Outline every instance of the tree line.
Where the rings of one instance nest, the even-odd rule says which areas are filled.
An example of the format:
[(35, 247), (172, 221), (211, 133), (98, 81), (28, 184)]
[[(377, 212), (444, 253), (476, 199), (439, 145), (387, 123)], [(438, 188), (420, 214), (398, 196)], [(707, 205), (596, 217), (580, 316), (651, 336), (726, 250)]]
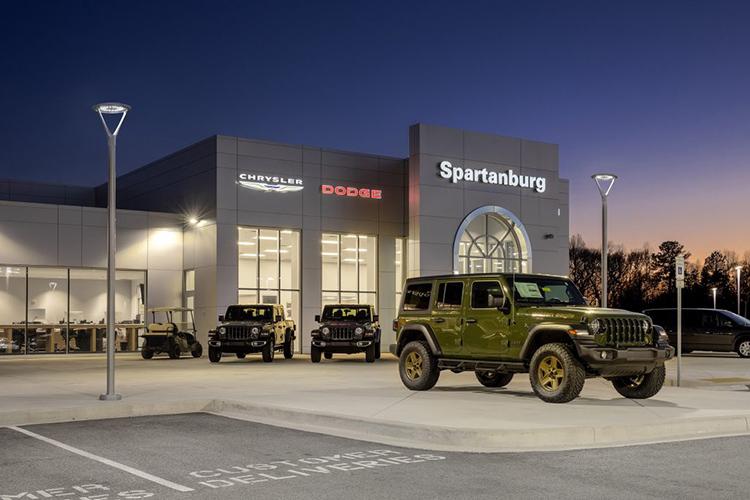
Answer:
[[(686, 257), (685, 286), (683, 293), (683, 307), (713, 307), (712, 287), (717, 289), (717, 307), (733, 311), (737, 310), (737, 284), (735, 266), (742, 266), (740, 287), (742, 315), (747, 316), (750, 293), (750, 254), (746, 253), (741, 259), (732, 251), (713, 251), (701, 262), (689, 261), (690, 253), (679, 241), (666, 241), (661, 243), (655, 252), (647, 248), (627, 251), (621, 246), (610, 246), (608, 258), (608, 306), (637, 311), (654, 307), (676, 307), (675, 259), (679, 254)], [(573, 235), (570, 240), (569, 252), (570, 262), (570, 276), (591, 304), (601, 304), (601, 249), (587, 247), (581, 235)]]

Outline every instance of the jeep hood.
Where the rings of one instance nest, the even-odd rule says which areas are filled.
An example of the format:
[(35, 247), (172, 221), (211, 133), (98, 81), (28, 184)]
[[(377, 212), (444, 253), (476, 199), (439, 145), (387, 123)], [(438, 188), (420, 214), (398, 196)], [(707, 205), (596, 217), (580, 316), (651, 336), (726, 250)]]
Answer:
[(646, 315), (625, 310), (617, 309), (582, 306), (530, 306), (520, 305), (516, 311), (516, 318), (535, 323), (542, 322), (564, 322), (572, 324), (589, 321), (596, 318), (619, 318), (650, 319)]

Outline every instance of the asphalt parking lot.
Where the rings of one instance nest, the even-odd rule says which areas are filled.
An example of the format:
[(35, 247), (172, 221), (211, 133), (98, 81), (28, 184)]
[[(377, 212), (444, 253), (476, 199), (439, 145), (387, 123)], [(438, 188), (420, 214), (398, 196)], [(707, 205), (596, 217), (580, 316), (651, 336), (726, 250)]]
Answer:
[(329, 499), (430, 497), (437, 498), (717, 498), (746, 498), (746, 464), (750, 454), (750, 436), (654, 445), (566, 452), (486, 454), (441, 453), (387, 446), (276, 427), (207, 414), (184, 415), (88, 421), (0, 429), (0, 467), (3, 479), (0, 483), (0, 500), (62, 498), (89, 500), (158, 498), (174, 499), (193, 498), (239, 499), (248, 497)]

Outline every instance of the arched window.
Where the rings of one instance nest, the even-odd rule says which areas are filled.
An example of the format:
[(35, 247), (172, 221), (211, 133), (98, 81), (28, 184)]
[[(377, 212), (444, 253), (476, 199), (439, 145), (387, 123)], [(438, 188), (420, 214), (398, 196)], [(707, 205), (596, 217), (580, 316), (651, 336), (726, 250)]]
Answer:
[(518, 218), (509, 211), (500, 207), (486, 206), (475, 210), (465, 218), (458, 230), (454, 244), (454, 270), (460, 273), (519, 272), (531, 272), (531, 250), (527, 233)]

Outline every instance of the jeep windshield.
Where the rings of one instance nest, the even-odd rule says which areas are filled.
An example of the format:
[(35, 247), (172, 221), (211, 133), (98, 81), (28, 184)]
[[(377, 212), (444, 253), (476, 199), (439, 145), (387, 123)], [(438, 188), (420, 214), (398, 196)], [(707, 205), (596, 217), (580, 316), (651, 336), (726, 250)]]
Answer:
[(229, 322), (240, 321), (272, 321), (272, 306), (231, 306), (227, 309), (224, 320)]
[(365, 322), (371, 320), (369, 307), (345, 306), (325, 306), (323, 311), (322, 318), (323, 321), (358, 321)]
[(572, 281), (566, 279), (545, 277), (516, 276), (508, 280), (514, 291), (515, 302), (519, 303), (533, 305), (547, 305), (551, 306), (558, 305), (584, 306), (588, 305), (581, 293)]

